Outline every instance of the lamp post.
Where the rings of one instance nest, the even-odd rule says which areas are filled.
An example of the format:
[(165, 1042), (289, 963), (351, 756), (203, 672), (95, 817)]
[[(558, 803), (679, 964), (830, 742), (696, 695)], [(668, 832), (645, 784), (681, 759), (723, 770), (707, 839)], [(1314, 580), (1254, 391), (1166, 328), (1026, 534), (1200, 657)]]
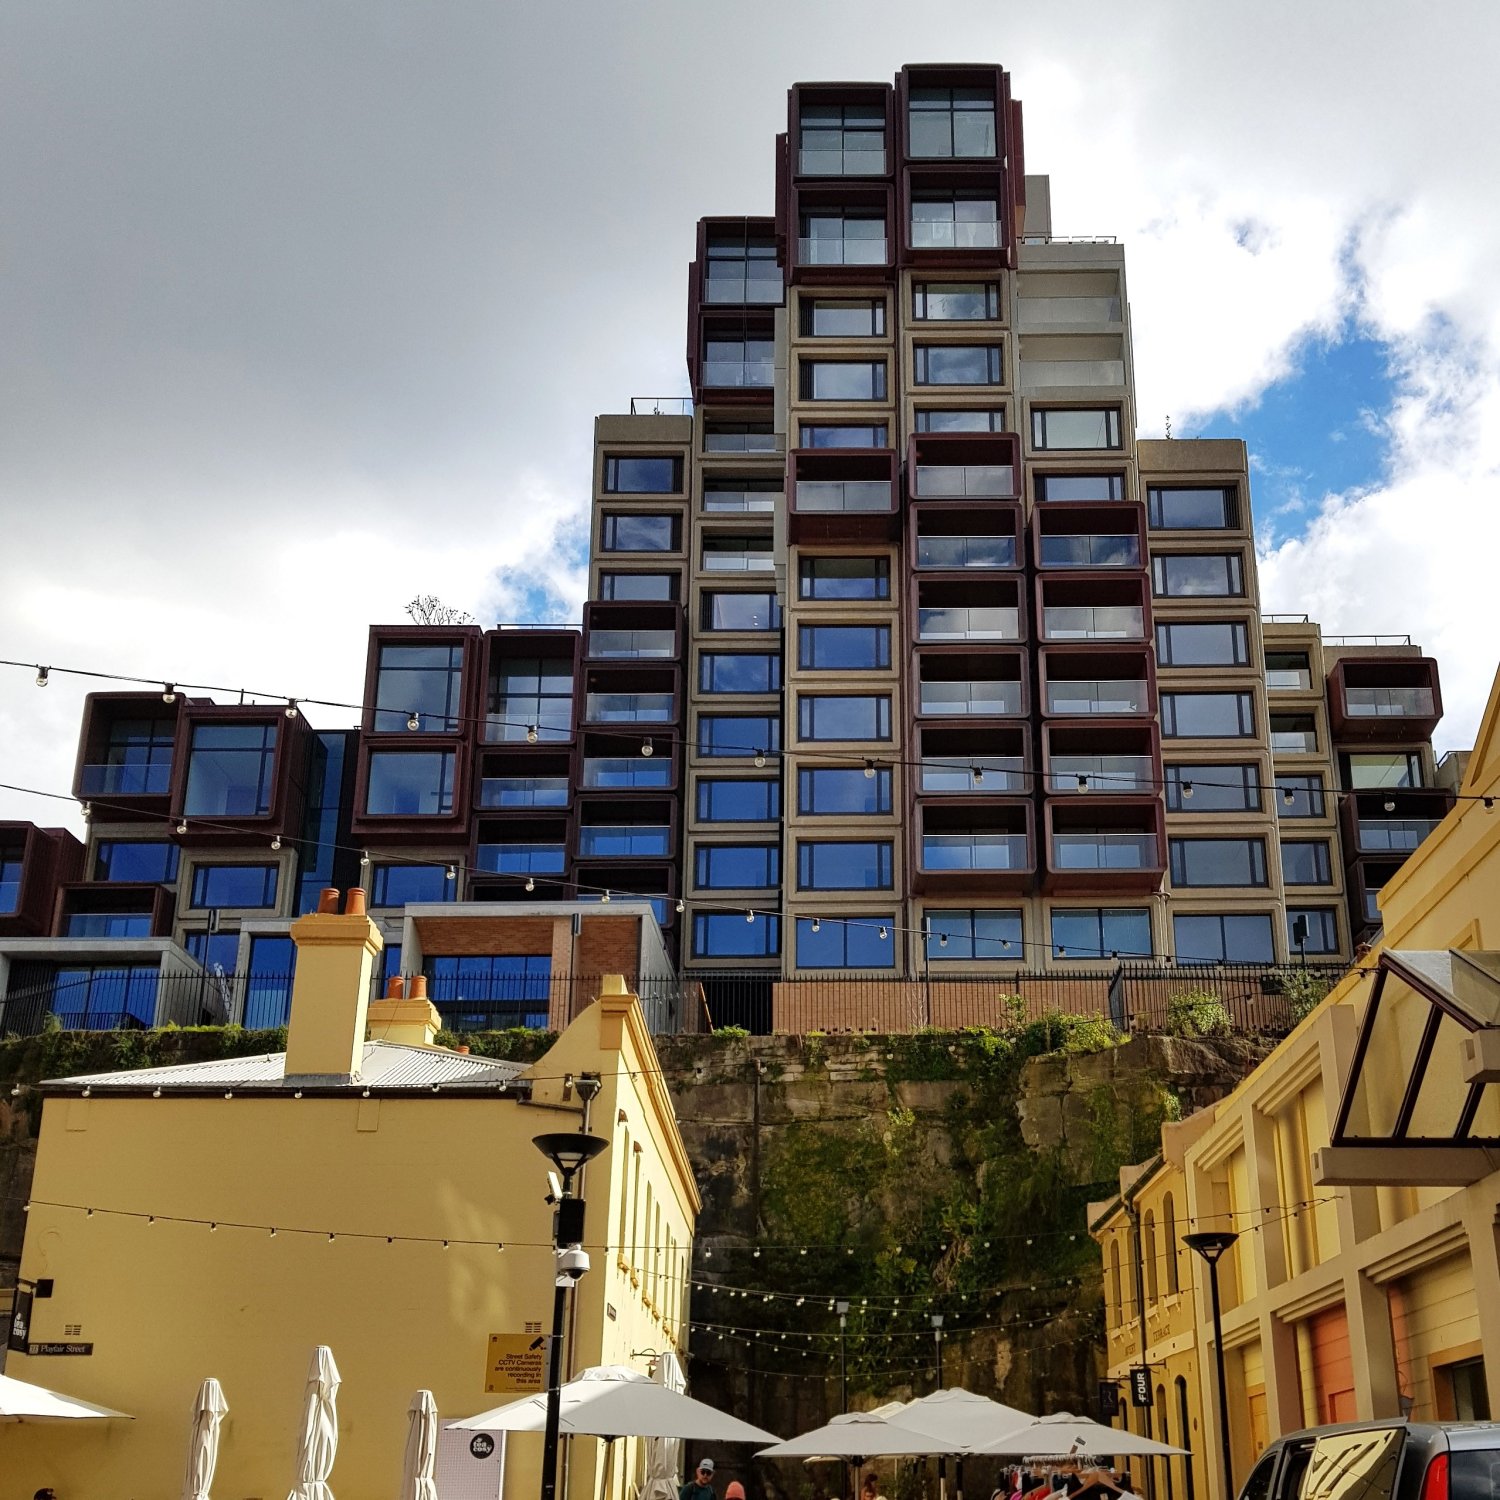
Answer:
[[(942, 1333), (944, 1318), (943, 1313), (933, 1313), (930, 1318), (935, 1346), (936, 1390), (940, 1392), (943, 1388), (943, 1358)], [(938, 1461), (938, 1484), (940, 1500), (946, 1500), (947, 1489), (946, 1480), (946, 1457), (939, 1454)]]
[(1223, 1500), (1234, 1500), (1235, 1492), (1230, 1441), (1230, 1429), (1222, 1335), (1220, 1299), (1217, 1267), (1220, 1260), (1239, 1238), (1237, 1232), (1227, 1230), (1194, 1232), (1183, 1236), (1183, 1242), (1207, 1263), (1209, 1270), (1218, 1388), (1219, 1423), (1224, 1485)]
[(589, 1268), (588, 1254), (581, 1248), (584, 1231), (585, 1203), (571, 1191), (575, 1177), (587, 1162), (607, 1148), (608, 1141), (588, 1134), (560, 1132), (537, 1135), (532, 1141), (555, 1168), (559, 1179), (548, 1201), (555, 1201), (554, 1224), (555, 1282), (551, 1340), (549, 1344), (548, 1387), (540, 1493), (542, 1500), (555, 1500), (559, 1438), (562, 1347), (567, 1292)]
[(840, 1368), (841, 1390), (841, 1411), (848, 1412), (848, 1399), (846, 1341), (846, 1327), (850, 1303), (845, 1300), (838, 1300), (835, 1305), (840, 1329)]

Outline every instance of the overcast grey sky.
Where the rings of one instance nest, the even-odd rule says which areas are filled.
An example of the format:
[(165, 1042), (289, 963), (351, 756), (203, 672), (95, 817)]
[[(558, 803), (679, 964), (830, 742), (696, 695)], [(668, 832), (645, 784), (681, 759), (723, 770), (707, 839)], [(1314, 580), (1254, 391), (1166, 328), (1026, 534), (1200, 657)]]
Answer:
[[(904, 61), (998, 60), (1025, 104), (1027, 169), (1051, 174), (1058, 232), (1115, 234), (1126, 240), (1144, 432), (1222, 421), (1294, 375), (1311, 339), (1362, 336), (1389, 352), (1388, 400), (1365, 414), (1381, 445), (1381, 471), (1343, 494), (1312, 494), (1262, 565), (1269, 609), (1308, 609), (1331, 630), (1410, 630), (1441, 659), (1449, 708), (1446, 745), (1469, 743), (1500, 651), (1492, 604), (1500, 439), (1500, 93), (1493, 80), (1500, 11), (1493, 3), (946, 3), (462, 3), (5, 0), (0, 28), (0, 656), (345, 700), (359, 697), (365, 629), (427, 590), (490, 620), (576, 616), (593, 415), (683, 388), (685, 272), (699, 215), (772, 211), (772, 142), (795, 79), (890, 77)], [(1, 779), (60, 792), (70, 787), (82, 684), (0, 668)], [(0, 791), (0, 816), (70, 822), (69, 809)]]

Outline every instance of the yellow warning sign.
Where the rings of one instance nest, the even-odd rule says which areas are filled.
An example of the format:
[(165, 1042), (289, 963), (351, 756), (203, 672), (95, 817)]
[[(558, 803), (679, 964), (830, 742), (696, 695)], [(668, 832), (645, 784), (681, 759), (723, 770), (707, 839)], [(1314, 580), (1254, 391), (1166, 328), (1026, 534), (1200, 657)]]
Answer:
[(502, 1333), (489, 1335), (485, 1390), (487, 1394), (517, 1394), (543, 1391), (546, 1385), (547, 1337), (539, 1332)]

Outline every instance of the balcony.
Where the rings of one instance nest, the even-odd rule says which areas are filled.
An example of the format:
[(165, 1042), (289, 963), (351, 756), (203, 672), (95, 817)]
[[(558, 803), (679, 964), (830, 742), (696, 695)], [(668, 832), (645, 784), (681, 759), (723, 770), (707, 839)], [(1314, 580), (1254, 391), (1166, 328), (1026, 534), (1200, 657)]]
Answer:
[(1097, 798), (1114, 803), (1120, 799), (1142, 797), (1158, 800), (1163, 776), (1155, 723), (1149, 722), (1113, 722), (1105, 718), (1098, 722), (1047, 722), (1043, 729), (1043, 781), (1046, 794), (1070, 799)]
[(1052, 839), (1052, 867), (1059, 871), (1084, 870), (1098, 871), (1141, 870), (1148, 868), (1155, 861), (1157, 840), (1153, 835), (1145, 833), (1117, 833), (1079, 832), (1055, 834)]
[(1016, 314), (1019, 328), (1030, 330), (1051, 325), (1069, 328), (1119, 324), (1122, 320), (1122, 303), (1118, 296), (1017, 296)]
[(1009, 569), (1018, 566), (1017, 540), (1014, 536), (976, 535), (935, 535), (919, 533), (917, 549), (917, 568), (931, 570)]
[(1029, 729), (1014, 724), (986, 726), (922, 725), (919, 730), (921, 759), (913, 791), (923, 797), (989, 797), (1006, 794), (1025, 795), (1033, 791), (1029, 768)]
[(885, 175), (887, 168), (887, 155), (883, 145), (878, 147), (850, 147), (826, 149), (806, 148), (798, 150), (798, 171), (800, 175), (827, 177), (877, 177)]
[(1361, 819), (1357, 825), (1357, 848), (1360, 853), (1411, 852), (1439, 825), (1441, 819), (1392, 818), (1388, 819)]
[(480, 782), (480, 808), (494, 810), (548, 808), (566, 808), (570, 800), (570, 778), (565, 775), (555, 776), (521, 776), (483, 777)]
[(1099, 715), (1149, 716), (1154, 710), (1149, 683), (1139, 679), (1094, 678), (1086, 679), (1049, 680), (1046, 685), (1045, 710), (1048, 715), (1060, 717), (1081, 717)]
[(1051, 641), (1078, 640), (1135, 640), (1144, 638), (1144, 610), (1139, 606), (1045, 606), (1042, 610), (1042, 638)]
[(671, 825), (626, 824), (588, 824), (580, 827), (578, 833), (578, 854), (580, 858), (617, 858), (656, 859), (672, 857), (673, 838)]
[(984, 498), (1014, 498), (1016, 491), (1015, 470), (1007, 465), (947, 465), (928, 464), (915, 469), (914, 497), (922, 499)]
[(743, 389), (769, 389), (774, 385), (775, 366), (773, 360), (753, 359), (732, 360), (706, 359), (700, 364), (702, 388), (720, 390)]
[(1029, 857), (1029, 842), (1025, 834), (924, 834), (921, 843), (921, 868), (928, 873), (955, 871), (1016, 871), (1026, 868)]
[(1394, 656), (1386, 657), (1339, 657), (1328, 672), (1328, 695), (1331, 734), (1336, 742), (1356, 741), (1413, 744), (1429, 739), (1441, 718), (1442, 708), (1436, 661), (1430, 658)]
[(1029, 387), (1036, 389), (1056, 387), (1117, 387), (1125, 385), (1125, 365), (1123, 359), (1026, 359), (1023, 346), (1022, 360), (1025, 379)]
[(878, 235), (865, 233), (800, 237), (798, 243), (799, 264), (804, 267), (885, 266), (889, 259), (888, 241), (881, 226)]
[(896, 537), (899, 520), (896, 485), (896, 454), (890, 450), (794, 449), (789, 456), (788, 513), (789, 540), (795, 543), (831, 541), (890, 541)]
[(1313, 686), (1309, 655), (1307, 651), (1278, 651), (1267, 649), (1264, 656), (1266, 686), (1271, 692), (1310, 692)]
[(1311, 715), (1285, 715), (1272, 713), (1270, 717), (1269, 741), (1273, 754), (1319, 754), (1319, 741), (1315, 717)]
[(1368, 856), (1378, 859), (1394, 857), (1398, 863), (1413, 851), (1441, 822), (1456, 800), (1450, 791), (1440, 788), (1394, 788), (1364, 790), (1340, 799), (1339, 816), (1345, 863), (1356, 863)]
[(1053, 754), (1050, 759), (1045, 779), (1045, 790), (1051, 795), (1082, 795), (1095, 792), (1108, 796), (1156, 794), (1160, 767), (1150, 755), (1102, 754)]
[(883, 480), (799, 480), (795, 492), (795, 508), (803, 514), (826, 513), (868, 513), (889, 511), (891, 504), (890, 484)]
[(82, 766), (79, 779), (79, 792), (83, 797), (115, 796), (166, 796), (170, 789), (172, 772), (172, 760), (169, 754), (165, 759), (143, 764), (121, 763), (90, 763)]
[(1091, 533), (1071, 535), (1046, 534), (1039, 539), (1038, 565), (1045, 568), (1072, 569), (1140, 568), (1141, 564), (1141, 547), (1136, 535), (1126, 535)]
[(919, 713), (924, 716), (1013, 716), (1022, 713), (1023, 694), (1020, 682), (969, 679), (949, 681), (922, 681), (919, 685)]
[(177, 753), (179, 718), (187, 703), (180, 694), (169, 707), (159, 692), (91, 692), (85, 700), (73, 790), (80, 799), (106, 798), (114, 803), (105, 814), (111, 822), (149, 820), (166, 814)]
[(140, 882), (92, 882), (66, 883), (59, 888), (56, 934), (65, 937), (115, 939), (138, 937), (170, 937), (176, 909), (176, 898), (172, 890), (160, 884)]
[(837, 283), (868, 279), (872, 270), (882, 272), (892, 264), (890, 227), (895, 221), (895, 189), (889, 179), (866, 176), (851, 181), (796, 175), (777, 192), (784, 195), (785, 211), (777, 217), (788, 235), (788, 283)]
[(774, 514), (782, 494), (781, 485), (774, 481), (735, 479), (717, 479), (705, 477), (702, 496), (702, 510), (708, 514), (742, 515), (747, 514)]
[[(1166, 869), (1161, 803), (1153, 799), (1116, 800), (1102, 791), (1044, 803), (1048, 868), (1043, 887), (1049, 891), (1149, 891), (1157, 888)], [(1049, 778), (1056, 773), (1056, 764), (1049, 768)]]
[(673, 778), (673, 766), (670, 756), (642, 757), (638, 751), (631, 756), (584, 755), (582, 785), (587, 790), (657, 790), (671, 786)]
[(1020, 891), (1030, 886), (1034, 870), (1031, 802), (976, 797), (971, 784), (969, 798), (919, 803), (913, 884), (918, 892), (937, 893)]
[(907, 446), (907, 468), (912, 499), (924, 501), (1017, 499), (1018, 495), (1019, 456), (1017, 438), (1013, 433), (926, 432), (912, 434)]
[(561, 874), (565, 870), (566, 856), (564, 843), (487, 843), (481, 842), (477, 849), (476, 868), (479, 872), (518, 875)]
[(593, 659), (673, 659), (678, 653), (677, 632), (671, 629), (639, 630), (594, 629), (589, 632), (587, 655)]
[(774, 554), (768, 537), (761, 546), (760, 539), (754, 539), (750, 546), (730, 546), (727, 539), (705, 539), (702, 551), (702, 571), (713, 573), (769, 572), (774, 570)]
[(914, 251), (996, 249), (1000, 242), (1000, 226), (995, 218), (980, 218), (967, 221), (913, 218), (910, 225), (911, 247)]
[(1015, 642), (1021, 639), (1019, 609), (1000, 606), (930, 606), (917, 609), (917, 640), (927, 643), (954, 641), (990, 641)]
[(676, 694), (669, 692), (646, 693), (612, 692), (590, 692), (585, 695), (585, 722), (592, 724), (644, 724), (673, 722), (676, 716)]

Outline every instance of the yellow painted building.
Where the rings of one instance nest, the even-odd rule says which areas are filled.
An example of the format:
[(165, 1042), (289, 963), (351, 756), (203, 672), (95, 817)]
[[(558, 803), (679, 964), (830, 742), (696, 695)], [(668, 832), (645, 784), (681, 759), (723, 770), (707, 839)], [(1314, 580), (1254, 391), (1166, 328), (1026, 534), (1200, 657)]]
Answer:
[[(1154, 1206), (1159, 1227), (1170, 1195), (1179, 1236), (1192, 1229), (1233, 1229), (1240, 1237), (1219, 1266), (1233, 1473), (1240, 1484), (1268, 1439), (1305, 1425), (1408, 1414), (1421, 1421), (1488, 1416), (1500, 1378), (1500, 929), (1500, 681), (1498, 677), (1454, 808), (1382, 891), (1383, 940), (1229, 1097), (1164, 1133), (1162, 1157), (1122, 1176), (1122, 1194), (1091, 1212), (1111, 1308), (1109, 1367), (1112, 1375), (1142, 1361), (1129, 1268), (1136, 1252), (1130, 1215)], [(1155, 1380), (1178, 1369), (1196, 1372), (1199, 1411), (1209, 1414), (1196, 1443), (1199, 1493), (1218, 1497), (1222, 1487), (1208, 1277), (1195, 1258), (1186, 1278), (1193, 1280), (1190, 1329), (1159, 1278), (1146, 1286), (1147, 1352)]]
[[(314, 1345), (329, 1344), (343, 1376), (334, 1492), (351, 1500), (396, 1492), (412, 1392), (431, 1388), (444, 1420), (475, 1414), (510, 1398), (485, 1389), (490, 1335), (547, 1331), (555, 1281), (546, 1161), (531, 1142), (541, 1132), (589, 1130), (610, 1143), (580, 1178), (592, 1268), (575, 1291), (568, 1369), (615, 1362), (646, 1368), (637, 1350), (685, 1354), (691, 1241), (700, 1200), (640, 1005), (621, 983), (578, 1016), (533, 1066), (498, 1063), (431, 1046), (438, 1015), (423, 996), (366, 1003), (380, 936), (353, 891), (347, 913), (326, 909), (295, 924), (298, 958), (287, 1053), (43, 1084), (46, 1097), (20, 1277), (38, 1289), (31, 1304), (27, 1347), (87, 1345), (86, 1356), (10, 1353), (6, 1372), (133, 1415), (136, 1421), (0, 1429), (0, 1469), (17, 1495), (45, 1484), (93, 1500), (178, 1494), (193, 1398), (204, 1376), (220, 1379), (228, 1404), (215, 1495), (279, 1497), (291, 1488), (304, 1378)], [(567, 1495), (624, 1494), (644, 1461), (634, 1441), (611, 1444), (608, 1484), (594, 1468), (603, 1445), (583, 1439), (570, 1445)], [(510, 1440), (504, 1466), (507, 1493), (536, 1492), (542, 1441), (526, 1435)]]

